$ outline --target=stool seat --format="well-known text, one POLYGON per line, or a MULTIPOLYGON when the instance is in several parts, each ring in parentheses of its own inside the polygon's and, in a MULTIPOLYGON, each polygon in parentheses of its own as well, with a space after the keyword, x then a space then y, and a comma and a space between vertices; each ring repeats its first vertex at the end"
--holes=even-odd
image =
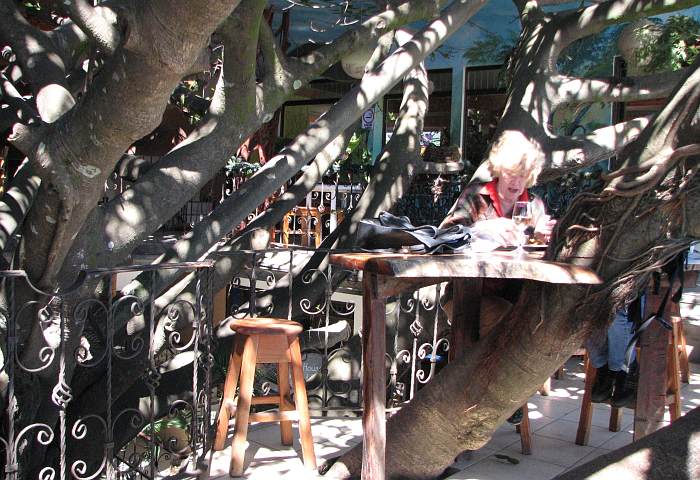
POLYGON ((274 334, 287 335, 298 335, 304 330, 300 323, 288 320, 275 318, 257 317, 258 318, 233 319, 230 323, 230 328, 236 332, 245 335, 270 335, 274 334))

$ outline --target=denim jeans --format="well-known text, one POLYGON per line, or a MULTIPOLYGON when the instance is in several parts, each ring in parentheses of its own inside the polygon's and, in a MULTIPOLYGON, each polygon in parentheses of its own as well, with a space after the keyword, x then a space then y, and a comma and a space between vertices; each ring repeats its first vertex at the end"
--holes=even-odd
MULTIPOLYGON (((612 323, 608 329, 606 336, 601 339, 591 338, 587 341, 586 346, 591 364, 596 368, 600 368, 607 364, 609 369, 613 371, 627 370, 628 364, 626 366, 625 357, 628 344, 633 335, 633 322, 629 322, 627 308, 616 311, 612 323)), ((630 363, 635 359, 635 353, 633 349, 630 363)), ((644 299, 642 299, 642 306, 644 303, 644 299)))

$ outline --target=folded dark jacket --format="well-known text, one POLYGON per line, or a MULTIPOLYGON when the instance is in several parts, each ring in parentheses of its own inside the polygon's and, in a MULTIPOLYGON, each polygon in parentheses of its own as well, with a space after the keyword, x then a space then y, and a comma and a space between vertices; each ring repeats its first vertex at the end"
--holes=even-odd
POLYGON ((461 225, 454 225, 444 229, 440 229, 432 225, 414 226, 406 216, 397 217, 387 212, 381 212, 379 218, 361 220, 357 235, 357 247, 370 250, 385 249, 396 250, 407 248, 413 252, 446 253, 462 250, 469 245, 470 231, 468 227, 461 225))

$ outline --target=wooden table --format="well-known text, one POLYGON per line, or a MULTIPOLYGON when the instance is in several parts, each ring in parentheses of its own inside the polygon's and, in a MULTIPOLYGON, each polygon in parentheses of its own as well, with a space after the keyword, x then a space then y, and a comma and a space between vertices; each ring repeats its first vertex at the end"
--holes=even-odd
POLYGON ((480 307, 481 283, 484 278, 521 279, 564 284, 597 284, 602 282, 596 274, 584 267, 542 260, 542 253, 531 253, 520 257, 508 252, 493 252, 485 254, 460 254, 442 255, 408 254, 352 253, 330 255, 331 263, 343 268, 363 270, 362 373, 363 405, 363 443, 362 478, 376 480, 385 479, 385 403, 386 399, 385 344, 385 310, 387 297, 444 281, 453 281, 453 302, 452 323, 454 348, 461 349, 475 339, 474 324, 478 329, 478 315, 480 307), (460 326, 472 326, 471 330, 460 326))

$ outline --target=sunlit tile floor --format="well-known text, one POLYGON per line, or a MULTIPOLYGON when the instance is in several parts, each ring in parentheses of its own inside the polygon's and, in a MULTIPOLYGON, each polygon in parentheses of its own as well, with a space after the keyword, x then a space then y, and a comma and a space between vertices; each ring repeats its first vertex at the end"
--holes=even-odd
MULTIPOLYGON (((583 367, 580 357, 574 357, 566 364, 564 379, 553 380, 551 394, 546 397, 536 393, 528 402, 532 433, 532 454, 525 456, 520 453, 520 439, 513 426, 506 423, 498 429, 489 443, 480 450, 461 454, 443 477, 454 480, 548 480, 575 466, 588 462, 598 456, 632 442, 633 411, 627 409, 624 413, 621 432, 609 432, 608 425, 610 408, 606 405, 595 405, 588 446, 579 446, 574 443, 577 428, 584 383, 583 367)), ((294 448, 281 447, 277 424, 253 424, 249 431, 249 447, 247 451, 245 478, 265 480, 274 479, 314 479, 316 475, 303 467, 296 428, 294 432, 294 448)), ((359 418, 313 418, 312 426, 318 463, 337 456, 361 440, 361 424, 359 418)), ((700 405, 700 365, 692 364, 691 384, 682 386, 683 413, 700 405)), ((216 452, 210 457, 208 473, 203 477, 228 479, 231 434, 226 447, 223 451, 216 452)), ((700 309, 690 308, 687 320, 700 322, 700 309)))

